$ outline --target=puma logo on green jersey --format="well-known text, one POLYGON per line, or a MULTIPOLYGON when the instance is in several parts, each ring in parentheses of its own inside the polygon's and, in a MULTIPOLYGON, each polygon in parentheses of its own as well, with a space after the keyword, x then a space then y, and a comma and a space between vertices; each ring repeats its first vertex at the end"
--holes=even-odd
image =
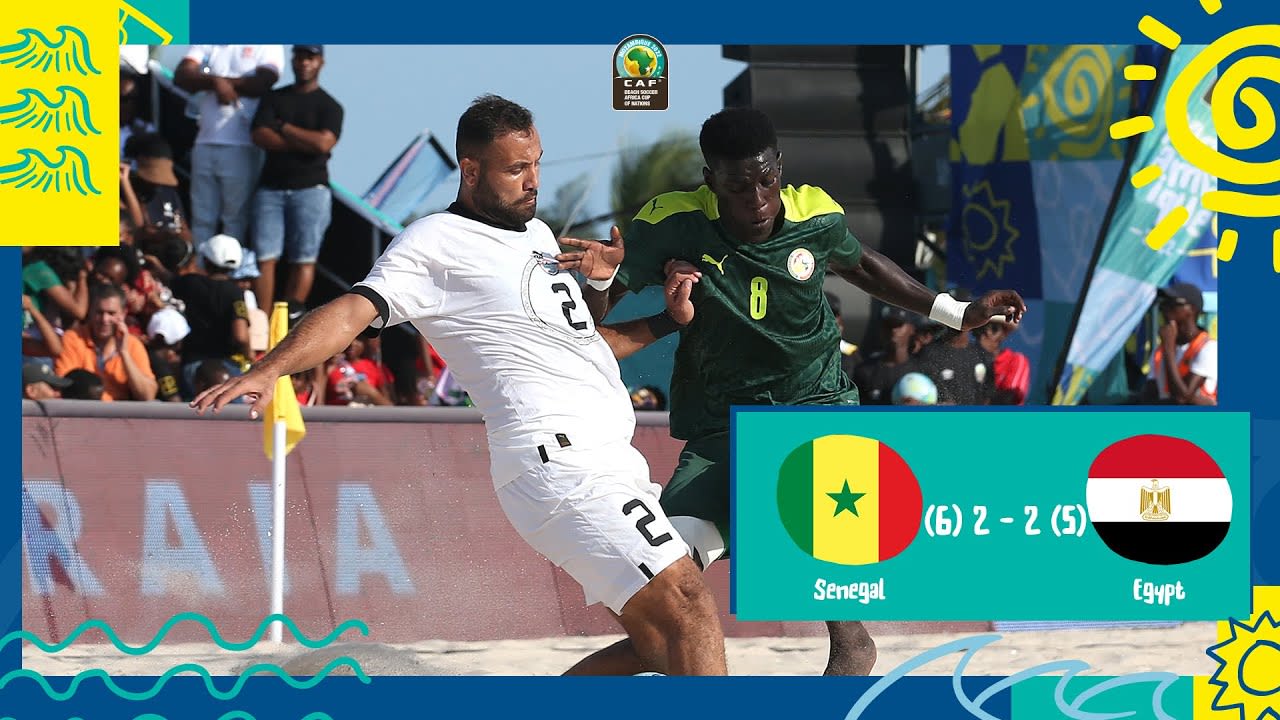
POLYGON ((724 272, 723 264, 727 259, 728 255, 727 254, 718 261, 708 254, 703 254, 701 259, 715 266, 721 273, 723 276, 724 272))

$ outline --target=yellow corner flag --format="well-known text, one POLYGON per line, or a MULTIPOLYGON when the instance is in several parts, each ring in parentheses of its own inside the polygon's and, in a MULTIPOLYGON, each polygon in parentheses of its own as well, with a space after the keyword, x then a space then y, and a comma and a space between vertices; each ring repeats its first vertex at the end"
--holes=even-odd
MULTIPOLYGON (((285 449, 286 455, 302 440, 306 432, 299 404, 289 375, 278 378, 273 397, 265 409, 264 426, 264 450, 267 458, 273 460, 273 441, 276 421, 284 421, 286 430, 285 449)), ((283 302, 276 302, 270 320, 268 350, 274 349, 288 333, 288 304, 283 302)))

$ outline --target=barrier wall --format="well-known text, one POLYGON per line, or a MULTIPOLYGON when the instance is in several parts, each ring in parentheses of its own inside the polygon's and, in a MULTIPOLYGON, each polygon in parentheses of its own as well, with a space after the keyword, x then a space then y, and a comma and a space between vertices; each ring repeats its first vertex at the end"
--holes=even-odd
MULTIPOLYGON (((244 639, 254 632, 270 609, 270 465, 262 452, 262 424, 248 421, 245 407, 231 407, 217 418, 197 418, 184 405, 54 402, 23 404, 23 627, 55 643, 89 617, 107 621, 126 643, 145 643, 174 614, 187 611, 208 615, 228 639, 244 639)), ((346 619, 360 619, 370 627, 370 641, 484 640, 620 633, 603 606, 586 607, 578 584, 528 547, 511 528, 493 494, 483 429, 475 410, 410 408, 358 409, 315 408, 306 413, 308 436, 288 458, 285 612, 311 637, 324 635, 346 619)), ((728 614, 727 563, 721 563, 708 574, 730 636, 792 636, 825 634, 818 623, 737 623, 728 614)), ((648 457, 655 482, 665 482, 675 465, 680 445, 668 437, 665 414, 644 414, 634 443, 648 457)), ((987 623, 896 623, 893 632, 990 629, 987 623)), ((172 642, 208 640, 201 628, 184 622, 168 636, 172 642)), ((81 641, 102 641, 95 631, 81 641)), ((873 623, 873 633, 890 630, 873 623)))

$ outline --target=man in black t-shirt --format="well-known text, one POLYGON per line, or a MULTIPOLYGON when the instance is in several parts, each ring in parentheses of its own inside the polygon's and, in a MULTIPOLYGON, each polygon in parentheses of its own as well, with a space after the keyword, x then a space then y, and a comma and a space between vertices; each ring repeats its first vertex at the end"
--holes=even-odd
POLYGON ((328 185, 327 160, 342 131, 343 107, 318 85, 318 77, 324 61, 323 45, 294 45, 292 63, 296 83, 268 93, 261 101, 252 124, 252 140, 268 152, 253 203, 253 241, 260 272, 254 292, 260 304, 268 309, 275 300, 275 265, 282 256, 290 266, 282 299, 305 302, 314 281, 314 267, 330 220, 332 199, 328 185))
POLYGON ((859 390, 861 403, 865 405, 893 405, 892 391, 904 374, 912 370, 913 356, 911 352, 916 328, 911 313, 895 306, 883 305, 880 314, 880 331, 881 349, 869 355, 866 360, 857 367, 851 376, 859 390))
POLYGON ((172 294, 185 304, 184 314, 191 331, 182 341, 182 392, 185 399, 192 399, 195 394, 195 373, 203 361, 213 359, 223 362, 231 375, 236 376, 243 372, 250 356, 249 322, 243 291, 228 275, 242 263, 243 250, 238 240, 226 235, 215 235, 197 249, 200 265, 193 261, 171 283, 172 294))
MULTIPOLYGON (((944 329, 938 338, 923 348, 911 364, 909 371, 923 373, 933 380, 937 389, 937 405, 981 406, 990 404, 995 389, 994 372, 994 357, 973 340, 968 332, 944 329)), ((957 289, 951 295, 961 302, 970 301, 972 296, 967 290, 957 289)))

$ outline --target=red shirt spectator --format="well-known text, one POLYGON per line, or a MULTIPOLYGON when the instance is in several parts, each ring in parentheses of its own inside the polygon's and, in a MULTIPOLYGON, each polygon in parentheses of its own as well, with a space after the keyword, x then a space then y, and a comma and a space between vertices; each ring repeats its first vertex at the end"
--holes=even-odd
POLYGON ((994 365, 995 389, 990 405, 1024 405, 1028 394, 1031 374, 1030 362, 1026 355, 1007 348, 1001 348, 1003 343, 1015 329, 1015 326, 997 322, 992 322, 974 331, 980 345, 995 357, 994 365))
POLYGON ((356 338, 346 349, 342 355, 336 357, 329 371, 324 403, 331 405, 348 405, 354 403, 369 405, 389 405, 394 379, 385 367, 364 356, 369 347, 363 339, 356 338))
POLYGON ((1029 360, 1025 354, 1004 348, 996 358, 995 367, 996 396, 992 399, 994 404, 1024 405, 1028 393, 1031 374, 1031 368, 1029 360))

